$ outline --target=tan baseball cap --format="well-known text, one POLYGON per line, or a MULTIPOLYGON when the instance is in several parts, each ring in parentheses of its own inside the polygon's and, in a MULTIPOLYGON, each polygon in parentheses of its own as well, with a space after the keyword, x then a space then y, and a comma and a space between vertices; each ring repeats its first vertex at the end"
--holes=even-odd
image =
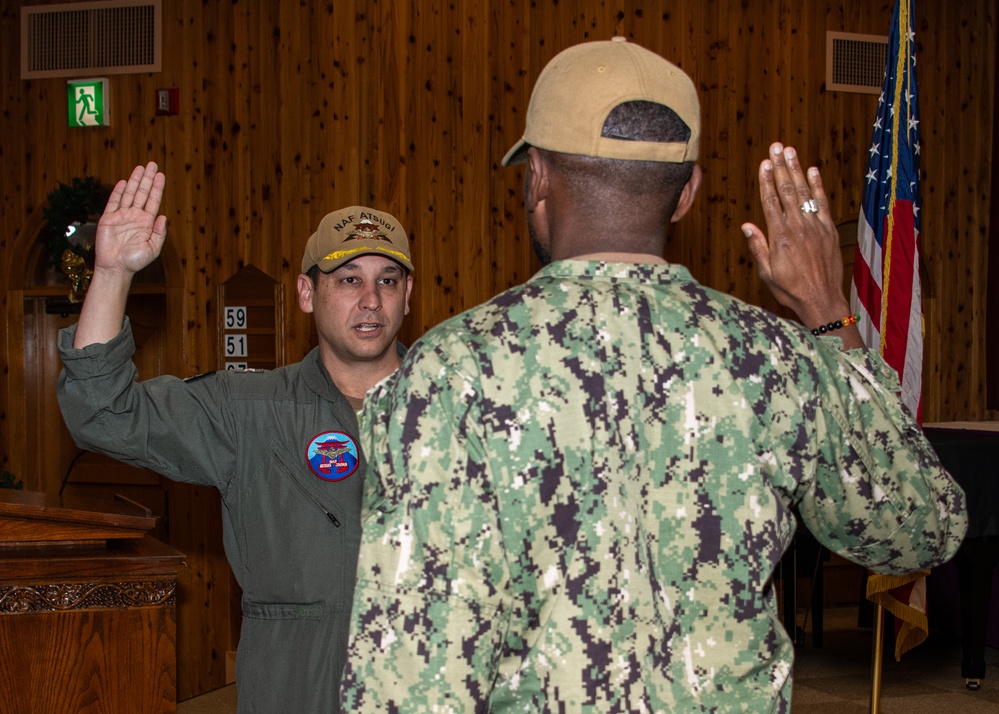
POLYGON ((383 255, 396 261, 412 272, 414 268, 411 259, 408 237, 398 220, 390 214, 363 206, 353 206, 329 213, 321 221, 316 231, 308 240, 302 262, 302 274, 317 264, 322 272, 328 273, 359 256, 367 254, 383 255))
POLYGON ((603 158, 680 163, 697 160, 700 126, 699 102, 693 82, 683 71, 662 57, 621 37, 610 40, 584 43, 570 47, 554 57, 542 71, 534 87, 528 109, 524 136, 504 157, 502 165, 507 166, 525 162, 528 146, 564 153, 603 158), (614 139, 601 136, 604 123, 610 111, 622 103, 641 100, 669 106, 686 124, 691 132, 688 142, 671 143, 614 139))

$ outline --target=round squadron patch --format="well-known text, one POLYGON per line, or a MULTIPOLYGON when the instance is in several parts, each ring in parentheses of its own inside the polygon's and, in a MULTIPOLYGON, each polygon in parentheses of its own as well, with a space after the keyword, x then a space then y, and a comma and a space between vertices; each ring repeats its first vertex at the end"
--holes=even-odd
POLYGON ((306 459, 312 472, 318 477, 327 481, 338 481, 348 478, 357 470, 359 462, 358 445, 352 437, 344 432, 334 431, 327 431, 319 434, 312 438, 307 448, 306 459))

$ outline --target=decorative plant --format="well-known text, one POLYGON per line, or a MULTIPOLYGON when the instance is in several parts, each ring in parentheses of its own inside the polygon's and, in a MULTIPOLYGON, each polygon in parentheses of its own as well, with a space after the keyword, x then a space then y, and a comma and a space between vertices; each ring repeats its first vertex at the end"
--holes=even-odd
POLYGON ((72 224, 83 224, 93 221, 101 214, 112 190, 93 177, 75 178, 68 184, 60 182, 57 188, 48 195, 49 206, 43 212, 46 222, 39 234, 39 239, 47 245, 50 266, 57 271, 61 271, 64 251, 70 250, 85 261, 92 246, 77 245, 70 241, 67 235, 72 224))

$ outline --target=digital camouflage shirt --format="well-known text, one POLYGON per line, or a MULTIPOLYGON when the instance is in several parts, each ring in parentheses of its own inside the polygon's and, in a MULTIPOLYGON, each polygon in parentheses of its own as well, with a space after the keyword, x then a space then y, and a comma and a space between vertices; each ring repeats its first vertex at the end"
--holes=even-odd
POLYGON ((814 338, 805 328, 697 284, 683 267, 561 261, 548 266, 526 283, 437 327, 411 349, 401 369, 369 394, 362 422, 362 447, 370 462, 365 484, 363 534, 342 697, 344 710, 427 712, 620 712, 789 711, 793 647, 778 619, 771 577, 795 530, 794 508, 822 545, 880 573, 902 573, 939 564, 954 555, 966 528, 963 495, 892 392, 893 372, 872 352, 842 352, 840 340, 814 338))

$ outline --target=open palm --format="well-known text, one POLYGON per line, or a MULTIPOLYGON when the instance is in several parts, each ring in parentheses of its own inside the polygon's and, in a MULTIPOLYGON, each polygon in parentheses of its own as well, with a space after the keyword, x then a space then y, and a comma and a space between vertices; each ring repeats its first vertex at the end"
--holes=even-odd
POLYGON ((128 180, 120 180, 113 189, 104 212, 99 220, 95 241, 95 270, 106 270, 134 274, 148 265, 158 257, 166 236, 166 217, 158 214, 165 182, 164 174, 160 173, 155 162, 150 162, 145 166, 136 166, 128 180))

